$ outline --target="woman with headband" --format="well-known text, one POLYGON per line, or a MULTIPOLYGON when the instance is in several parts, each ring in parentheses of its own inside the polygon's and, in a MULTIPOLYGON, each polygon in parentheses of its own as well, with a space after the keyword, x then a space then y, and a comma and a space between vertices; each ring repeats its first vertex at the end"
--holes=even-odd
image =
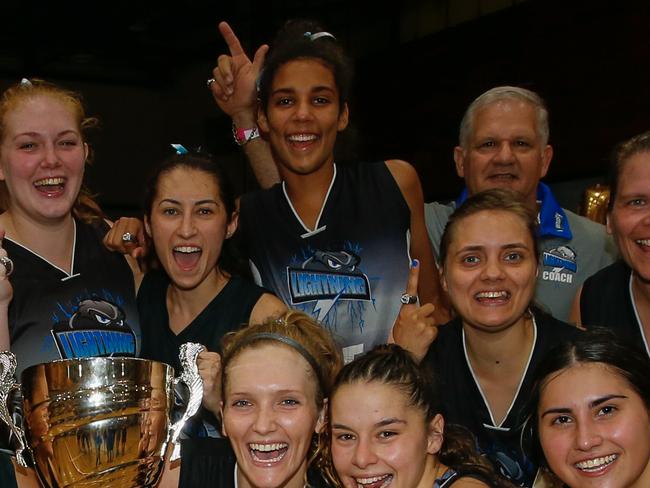
POLYGON ((333 380, 341 365, 341 355, 329 332, 307 315, 296 311, 288 311, 278 319, 251 325, 226 335, 222 343, 222 384, 223 388, 222 411, 223 434, 229 439, 208 439, 182 442, 181 487, 210 486, 248 488, 296 488, 325 486, 314 456, 316 444, 315 438, 324 425, 326 403, 333 380))

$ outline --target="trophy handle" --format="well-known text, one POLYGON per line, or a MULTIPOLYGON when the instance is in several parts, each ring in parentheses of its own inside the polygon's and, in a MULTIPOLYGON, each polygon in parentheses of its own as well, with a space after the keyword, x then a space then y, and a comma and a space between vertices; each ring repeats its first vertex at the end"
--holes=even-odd
POLYGON ((16 450, 16 459, 18 464, 23 467, 29 467, 23 455, 26 445, 26 438, 23 430, 14 423, 8 408, 8 404, 9 394, 16 389, 20 389, 20 384, 14 381, 14 376, 17 365, 15 354, 9 351, 0 352, 0 420, 7 424, 11 430, 12 434, 16 436, 19 446, 16 450))
POLYGON ((199 353, 205 350, 204 346, 200 344, 188 342, 181 345, 180 350, 179 357, 182 369, 181 374, 178 378, 174 378, 174 384, 183 383, 189 388, 189 398, 186 409, 181 418, 170 427, 170 440, 174 446, 170 460, 173 461, 180 458, 180 445, 177 441, 186 421, 197 412, 201 404, 203 393, 203 385, 196 362, 199 353))

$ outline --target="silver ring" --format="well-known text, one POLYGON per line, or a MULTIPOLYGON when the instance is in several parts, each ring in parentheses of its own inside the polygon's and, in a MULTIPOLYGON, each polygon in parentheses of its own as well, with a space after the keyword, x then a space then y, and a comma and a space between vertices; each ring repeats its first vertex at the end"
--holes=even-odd
POLYGON ((413 304, 417 303, 418 299, 418 295, 411 295, 407 293, 405 293, 401 295, 400 300, 401 303, 406 305, 407 304, 413 304))
POLYGON ((129 232, 125 232, 122 236, 122 241, 126 243, 129 242, 136 244, 138 243, 138 241, 137 237, 133 235, 129 232))
POLYGON ((208 79, 206 83, 208 88, 210 88, 211 84, 216 81, 215 78, 212 78, 208 79))
POLYGON ((11 275, 14 269, 14 265, 12 260, 8 257, 6 256, 2 256, 4 257, 0 257, 0 264, 4 265, 5 271, 5 276, 7 277, 11 275))

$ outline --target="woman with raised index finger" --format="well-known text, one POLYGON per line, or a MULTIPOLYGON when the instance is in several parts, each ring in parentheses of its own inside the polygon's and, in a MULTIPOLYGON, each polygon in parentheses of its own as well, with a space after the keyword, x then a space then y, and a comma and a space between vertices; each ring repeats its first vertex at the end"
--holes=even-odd
MULTIPOLYGON (((441 241, 442 282, 457 316, 451 323, 437 327, 429 342, 413 346, 412 341, 407 345, 439 381, 443 396, 443 415, 448 422, 465 426, 476 436, 479 450, 489 458, 501 474, 520 486, 532 486, 539 468, 526 456, 520 445, 521 414, 531 383, 532 370, 549 348, 581 332, 577 328, 555 319, 536 308, 532 302, 538 267, 536 215, 523 203, 518 193, 503 189, 493 189, 471 196, 450 218, 441 241)), ((396 329, 410 330, 434 327, 405 304, 396 324, 396 329)), ((396 339, 399 343, 404 331, 396 330, 396 339)))

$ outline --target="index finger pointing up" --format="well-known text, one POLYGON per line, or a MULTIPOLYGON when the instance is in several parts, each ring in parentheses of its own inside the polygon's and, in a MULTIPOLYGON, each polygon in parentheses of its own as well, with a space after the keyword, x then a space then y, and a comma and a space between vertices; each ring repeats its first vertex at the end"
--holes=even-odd
POLYGON ((230 52, 232 56, 240 55, 245 54, 239 40, 232 29, 226 21, 219 23, 218 27, 221 34, 228 46, 230 52))
POLYGON ((420 269, 419 264, 420 264, 417 259, 413 259, 412 264, 409 271, 408 279, 406 289, 406 294, 417 296, 418 291, 419 273, 420 269))

